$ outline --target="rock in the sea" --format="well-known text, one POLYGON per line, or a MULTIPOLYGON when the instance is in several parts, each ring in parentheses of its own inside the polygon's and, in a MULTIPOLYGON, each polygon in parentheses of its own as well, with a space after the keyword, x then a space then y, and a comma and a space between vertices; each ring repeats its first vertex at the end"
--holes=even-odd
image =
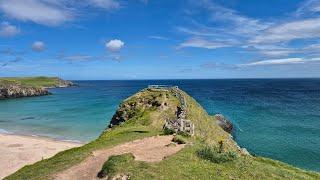
POLYGON ((62 87, 66 87, 75 86, 75 84, 73 82, 65 80, 59 79, 57 87, 62 88, 62 87))
POLYGON ((0 99, 18 98, 21 97, 40 96, 47 95, 51 94, 45 89, 40 87, 36 87, 22 86, 18 84, 11 84, 9 85, 4 85, 0 86, 0 99))
POLYGON ((233 124, 226 118, 221 114, 216 114, 214 117, 216 120, 219 126, 225 130, 226 132, 231 133, 233 129, 233 124))

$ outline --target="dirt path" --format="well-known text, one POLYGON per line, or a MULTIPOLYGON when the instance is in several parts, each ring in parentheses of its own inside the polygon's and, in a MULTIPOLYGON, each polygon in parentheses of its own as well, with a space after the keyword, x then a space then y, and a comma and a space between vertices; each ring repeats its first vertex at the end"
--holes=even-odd
POLYGON ((97 174, 100 170, 105 161, 112 155, 117 155, 127 153, 132 153, 135 157, 135 161, 158 162, 182 149, 185 145, 166 146, 171 143, 173 136, 155 136, 152 137, 141 139, 119 145, 112 148, 97 151, 93 152, 93 155, 88 157, 82 162, 56 175, 55 178, 57 180, 88 180, 97 179, 97 174))

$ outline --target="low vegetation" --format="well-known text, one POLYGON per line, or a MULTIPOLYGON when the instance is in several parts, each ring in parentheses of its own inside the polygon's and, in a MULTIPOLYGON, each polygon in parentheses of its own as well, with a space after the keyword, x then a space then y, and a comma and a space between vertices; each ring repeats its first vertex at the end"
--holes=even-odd
POLYGON ((208 160, 214 163, 222 163, 235 160, 237 156, 236 153, 232 152, 221 152, 221 151, 218 147, 210 146, 204 146, 204 147, 198 150, 197 153, 198 157, 208 160))
POLYGON ((180 135, 175 135, 172 141, 178 144, 186 144, 187 143, 187 139, 184 137, 180 135))
POLYGON ((40 87, 55 87, 59 85, 62 81, 60 78, 56 77, 45 77, 39 76, 41 77, 12 77, 0 78, 0 85, 17 84, 24 85, 22 86, 40 87))
MULTIPOLYGON (((168 157, 157 163, 136 162, 131 154, 126 154, 118 156, 114 156, 107 160, 103 167, 100 175, 111 177, 119 175, 123 177, 130 177, 130 179, 240 179, 320 179, 319 173, 302 170, 278 161, 260 157, 256 157, 242 154, 229 134, 216 124, 213 117, 209 116, 203 108, 191 97, 184 93, 186 97, 188 108, 187 119, 191 120, 195 127, 195 135, 191 137, 186 137, 182 135, 176 135, 176 141, 187 143, 183 149, 174 155, 168 157)), ((164 91, 152 91, 144 90, 125 100, 119 107, 121 110, 120 117, 128 112, 138 110, 138 112, 133 112, 120 124, 109 129, 102 133, 100 137, 90 143, 78 148, 71 149, 60 153, 51 158, 43 160, 32 165, 26 166, 5 179, 52 179, 55 174, 68 168, 82 161, 94 151, 100 149, 113 147, 119 144, 141 138, 164 134, 162 127, 166 119, 171 117, 175 117, 175 112, 178 102, 176 98, 164 91), (156 99, 157 103, 144 103, 147 102, 152 102, 156 99), (160 105, 158 103, 162 104, 166 103, 166 106, 160 105)))
POLYGON ((101 171, 99 172, 97 176, 100 178, 109 177, 109 179, 114 176, 118 174, 123 174, 126 169, 126 168, 129 164, 134 163, 134 156, 130 153, 126 154, 111 156, 104 164, 101 171))

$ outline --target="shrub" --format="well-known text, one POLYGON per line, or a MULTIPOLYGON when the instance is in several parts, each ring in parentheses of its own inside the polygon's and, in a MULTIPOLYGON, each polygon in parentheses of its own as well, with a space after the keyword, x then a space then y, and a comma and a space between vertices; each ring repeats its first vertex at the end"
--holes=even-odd
POLYGON ((190 137, 191 135, 189 133, 182 131, 180 131, 176 134, 186 137, 190 137))
POLYGON ((214 163, 222 163, 230 161, 233 161, 238 156, 233 152, 229 152, 219 153, 219 148, 212 146, 205 146, 197 151, 197 154, 200 158, 208 160, 214 163))
POLYGON ((126 169, 126 166, 134 161, 134 156, 130 153, 125 154, 112 156, 105 162, 101 170, 100 171, 97 175, 98 178, 105 178, 106 176, 110 176, 109 177, 116 175, 115 174, 120 172, 126 169))
POLYGON ((174 138, 172 140, 172 141, 177 143, 178 144, 186 144, 187 142, 187 141, 184 137, 180 135, 178 135, 174 136, 174 138))
POLYGON ((175 133, 175 131, 166 127, 164 127, 163 130, 163 134, 166 135, 171 135, 175 133))

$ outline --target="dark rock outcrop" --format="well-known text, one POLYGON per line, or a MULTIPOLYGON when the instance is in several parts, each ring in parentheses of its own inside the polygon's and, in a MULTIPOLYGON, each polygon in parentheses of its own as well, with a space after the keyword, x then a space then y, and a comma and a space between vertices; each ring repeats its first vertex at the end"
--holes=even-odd
POLYGON ((233 124, 226 118, 221 114, 216 114, 214 117, 216 120, 219 126, 225 130, 223 131, 229 132, 227 133, 231 133, 233 129, 233 124))
POLYGON ((36 87, 22 86, 18 84, 11 84, 9 85, 4 85, 0 86, 0 100, 3 99, 16 98, 23 97, 38 96, 49 95, 50 93, 46 89, 38 87, 36 87))

